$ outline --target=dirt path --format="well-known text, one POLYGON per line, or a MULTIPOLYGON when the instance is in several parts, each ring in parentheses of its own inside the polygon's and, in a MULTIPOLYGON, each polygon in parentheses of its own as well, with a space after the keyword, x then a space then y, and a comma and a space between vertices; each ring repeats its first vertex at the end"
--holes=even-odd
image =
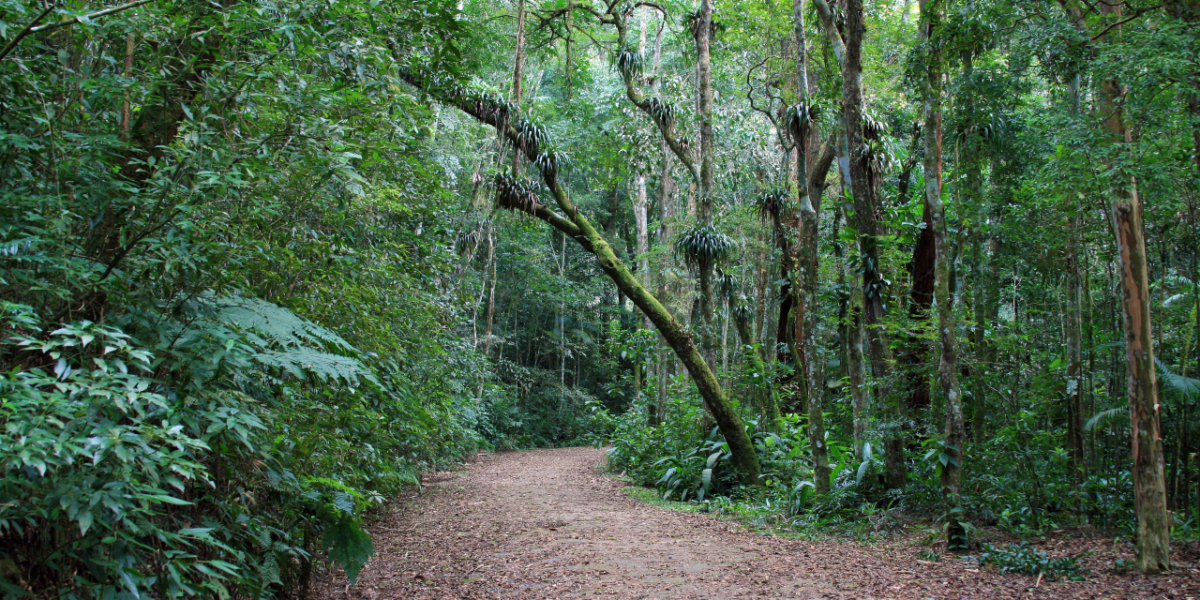
POLYGON ((917 548, 903 543, 874 547, 838 541, 804 542, 742 532, 737 526, 706 515, 679 513, 642 504, 619 491, 622 485, 596 472, 603 453, 586 447, 478 456, 464 472, 427 477, 425 492, 398 503, 389 517, 371 528, 377 553, 352 587, 340 575, 313 590, 328 600, 349 598, 610 598, 683 599, 782 598, 804 600, 830 598, 1200 598, 1200 584, 1195 565, 1183 566, 1176 575, 1144 580, 1101 575, 1089 582, 1053 583, 977 570, 964 560, 916 561, 917 548))

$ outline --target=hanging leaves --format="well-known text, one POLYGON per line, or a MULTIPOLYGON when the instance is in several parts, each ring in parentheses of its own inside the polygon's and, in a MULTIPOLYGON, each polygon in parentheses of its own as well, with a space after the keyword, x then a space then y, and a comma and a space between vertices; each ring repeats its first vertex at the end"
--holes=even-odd
POLYGON ((730 237, 716 229, 714 225, 710 224, 687 231, 676 241, 675 250, 677 256, 681 256, 687 265, 694 270, 702 271, 707 270, 728 256, 733 247, 733 242, 730 237))

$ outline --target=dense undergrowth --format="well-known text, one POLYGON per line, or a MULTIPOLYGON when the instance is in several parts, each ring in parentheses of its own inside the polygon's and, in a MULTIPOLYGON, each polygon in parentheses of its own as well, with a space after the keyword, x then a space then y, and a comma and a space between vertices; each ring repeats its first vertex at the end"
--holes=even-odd
MULTIPOLYGON (((450 293, 426 282, 447 267, 446 233, 426 230, 420 239, 410 233, 420 220, 436 221, 433 204, 397 206, 390 191, 352 205, 334 221, 318 217, 308 231, 274 247, 268 241, 250 249, 224 231, 198 226, 184 233, 205 249, 186 256, 189 262, 241 260, 241 276, 220 286, 190 284, 189 266, 133 254, 107 291, 103 324, 84 319, 52 323, 56 292, 69 297, 69 287, 46 271, 66 252, 53 232, 74 227, 69 217, 47 223, 30 219, 21 202, 6 203, 6 220, 30 234, 27 245, 7 260, 6 297, 22 295, 25 303, 4 302, 2 457, 0 524, 7 594, 36 590, 66 596, 101 597, 108 593, 155 594, 170 597, 198 594, 261 596, 302 591, 313 574, 314 560, 326 555, 353 575, 371 554, 371 543, 360 527, 366 513, 418 479, 421 471, 442 466, 488 442, 479 435, 486 407, 464 390, 486 380, 483 358, 439 326, 455 312, 450 293), (281 297, 270 288, 304 273, 304 289, 281 297), (330 227, 347 222, 359 227, 357 244, 330 227), (353 288, 320 284, 354 280, 353 288), (293 311, 258 296, 293 305, 293 311)), ((247 224, 225 220, 224 227, 240 230, 247 224)))
MULTIPOLYGON (((839 64, 816 17, 774 3, 730 3, 714 30, 718 133, 707 151, 695 112, 698 14, 691 2, 608 2, 606 17, 573 3, 531 3, 527 97, 509 102, 517 3, 444 0, 159 1, 123 3, 89 17, 85 4, 0 0, 0 587, 7 598, 299 597, 324 563, 355 573, 373 550, 363 520, 397 491, 475 451, 611 442, 610 468, 666 497, 798 532, 836 532, 868 538, 916 523, 937 532, 952 500, 967 524, 1029 537, 1080 525, 1127 537, 1134 527, 1119 262, 1109 233, 1112 173, 1125 169, 1148 199, 1145 210, 1167 496, 1178 540, 1200 536, 1196 361, 1200 322, 1194 127, 1200 103, 1193 91, 1197 9, 1177 2, 1142 7, 1125 24, 1092 14, 1097 37, 1080 36, 1058 2, 956 2, 946 43, 962 44, 948 71, 946 149, 954 332, 960 346, 967 443, 949 453, 943 437, 947 397, 933 381, 939 353, 915 266, 926 235, 916 70, 921 2, 876 2, 871 10, 867 84, 880 225, 877 265, 863 255, 845 173, 833 168, 820 195, 811 297, 811 388, 823 403, 831 491, 817 494, 809 425, 791 377, 793 244, 790 147, 781 115, 813 115, 813 158, 843 151, 839 64), (488 184, 498 173, 526 179, 568 151, 558 182, 650 292, 692 333, 747 423, 763 470, 762 486, 740 487, 727 449, 682 367, 587 247, 527 216, 495 210, 488 184), (483 120, 517 108, 522 138, 544 150, 542 162, 515 160, 495 132, 409 85, 418 70, 478 91, 483 120), (883 300, 896 372, 871 375, 860 349, 864 292, 883 300), (1128 157, 1115 161, 1094 107, 1106 81, 1126 81, 1122 102, 1136 126, 1128 157), (808 27, 814 98, 796 97, 794 35, 808 27), (881 446, 898 441, 908 483, 887 490, 881 446), (700 169, 677 162, 699 150, 719 174, 710 197, 698 198, 700 169), (958 449, 964 458, 961 494, 948 499, 938 477, 958 449), (708 298, 695 257, 719 258, 708 298), (890 284, 863 292, 857 276, 877 266, 890 284), (1088 45, 1119 25, 1128 37, 1101 52, 1088 45), (679 242, 702 230, 720 252, 679 242), (867 401, 854 413, 852 370, 867 401), (641 87, 655 94, 631 105, 641 87)), ((987 559, 1021 570, 1045 557, 990 551, 987 559)), ((551 203, 540 184, 528 183, 524 207, 551 203)))
MULTIPOLYGON (((763 467, 763 486, 741 486, 730 469, 728 446, 686 388, 677 384, 668 398, 661 423, 650 425, 644 402, 618 415, 595 406, 593 444, 608 445, 606 469, 678 506, 728 515, 763 530, 807 537, 844 536, 866 541, 902 532, 929 531, 931 541, 943 537, 947 510, 939 484, 940 454, 937 439, 905 449, 910 482, 902 489, 888 490, 883 479, 884 464, 871 439, 856 454, 852 439, 839 433, 844 407, 836 404, 826 421, 833 424, 827 437, 831 465, 830 492, 816 495, 806 419, 789 413, 770 426, 753 410, 742 408, 763 467)), ((965 477, 961 517, 967 524, 973 548, 995 563, 1012 557, 983 543, 995 531, 1030 539, 1081 528, 1107 536, 1132 539, 1136 526, 1128 466, 1113 473, 1088 474, 1075 484, 1068 460, 1056 435, 1036 431, 1033 414, 1027 412, 983 441, 966 447, 976 461, 965 477)), ((1180 540, 1196 539, 1195 513, 1176 513, 1172 536, 1180 540)), ((1037 563, 1037 557, 1013 550, 1022 561, 1037 563)), ((1071 577, 1070 568, 1053 566, 1071 577)))
MULTIPOLYGON (((461 30, 445 7, 394 3, 371 10, 391 17, 394 28, 378 31, 355 3, 160 3, 27 38, 0 67, 0 335, 0 588, 5 598, 298 597, 325 563, 344 569, 353 578, 373 552, 363 519, 421 475, 498 441, 484 390, 494 387, 489 360, 451 324, 465 321, 471 295, 459 285, 455 202, 440 167, 424 159, 430 112, 396 87, 395 68, 403 54, 435 38, 440 46, 461 30)), ((43 11, 36 2, 0 1, 0 31, 11 32, 43 11)))

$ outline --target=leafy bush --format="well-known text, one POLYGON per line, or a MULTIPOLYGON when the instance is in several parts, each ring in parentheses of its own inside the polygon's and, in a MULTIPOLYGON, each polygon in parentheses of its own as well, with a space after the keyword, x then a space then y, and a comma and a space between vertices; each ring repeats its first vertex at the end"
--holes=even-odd
POLYGON ((2 325, 14 335, 2 346, 19 367, 0 374, 0 460, 6 469, 0 480, 0 538, 4 563, 20 577, 4 584, 6 593, 20 594, 22 589, 52 590, 61 595, 102 596, 120 591, 171 597, 239 592, 261 595, 306 585, 317 552, 322 552, 354 578, 374 550, 360 523, 367 512, 403 486, 419 483, 412 470, 425 460, 403 433, 410 425, 379 426, 382 418, 423 417, 417 407, 385 400, 403 393, 396 373, 374 372, 354 359, 299 345, 297 339, 326 342, 348 352, 354 349, 337 335, 273 304, 237 302, 254 308, 254 316, 243 319, 205 303, 187 326, 168 328, 177 341, 164 358, 115 327, 82 321, 42 334, 32 307, 4 303, 2 325), (166 386, 153 376, 177 370, 188 376, 179 387, 166 386), (321 395, 339 399, 337 407, 320 402, 321 395))

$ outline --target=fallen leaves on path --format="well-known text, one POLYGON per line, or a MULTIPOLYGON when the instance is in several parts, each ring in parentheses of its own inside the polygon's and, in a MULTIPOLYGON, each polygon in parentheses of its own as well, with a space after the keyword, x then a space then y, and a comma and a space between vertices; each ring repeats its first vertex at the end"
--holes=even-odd
MULTIPOLYGON (((750 598, 815 600, 829 598, 882 599, 1157 599, 1200 600, 1200 569, 1194 556, 1179 554, 1175 572, 1159 577, 1118 576, 1104 571, 1113 559, 1109 549, 1081 561, 1092 570, 1092 579, 1081 582, 1051 582, 1018 575, 1003 575, 962 560, 923 561, 914 557, 920 548, 910 538, 870 547, 850 541, 799 541, 745 532, 735 525, 706 514, 686 514, 645 505, 620 492, 623 485, 596 472, 603 453, 590 447, 478 455, 463 472, 437 474, 425 480, 426 490, 398 501, 387 517, 371 527, 377 553, 352 587, 341 573, 326 574, 326 580, 315 586, 314 595, 325 600, 548 598, 671 599, 717 599, 750 598)), ((1069 552, 1104 548, 1103 542, 1072 541, 1069 552)), ((1054 556, 1068 553, 1061 546, 1044 548, 1054 556)))

